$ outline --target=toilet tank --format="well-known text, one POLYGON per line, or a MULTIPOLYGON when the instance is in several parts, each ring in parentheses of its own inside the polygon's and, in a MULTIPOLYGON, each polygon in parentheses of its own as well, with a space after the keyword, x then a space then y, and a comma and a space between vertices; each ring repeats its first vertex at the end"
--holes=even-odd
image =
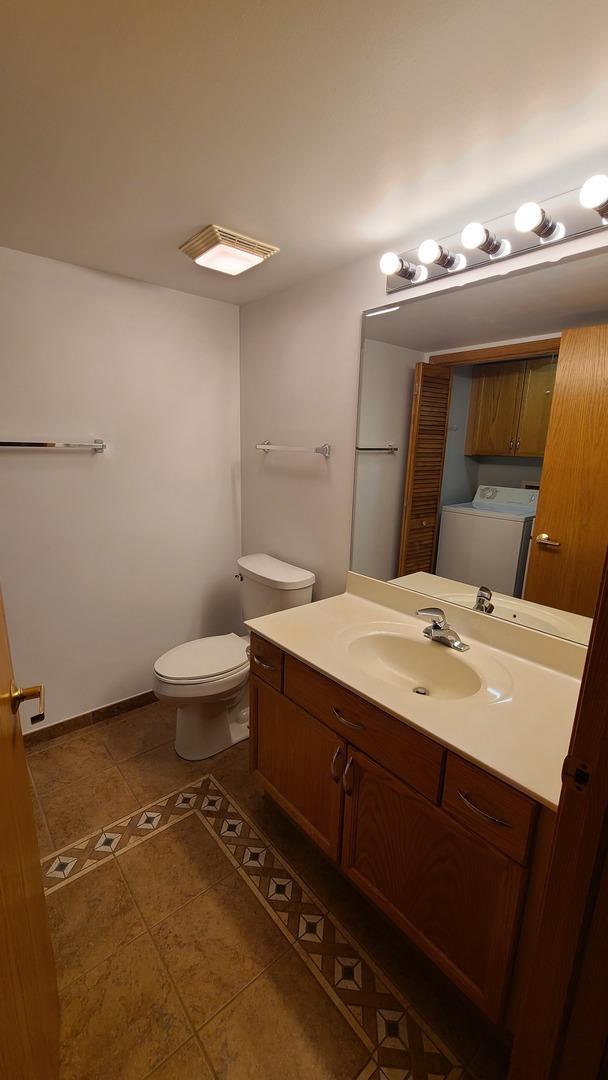
POLYGON ((311 602, 315 576, 312 572, 292 565, 265 554, 250 554, 238 559, 239 572, 242 578, 242 607, 244 621, 289 608, 300 606, 311 602))

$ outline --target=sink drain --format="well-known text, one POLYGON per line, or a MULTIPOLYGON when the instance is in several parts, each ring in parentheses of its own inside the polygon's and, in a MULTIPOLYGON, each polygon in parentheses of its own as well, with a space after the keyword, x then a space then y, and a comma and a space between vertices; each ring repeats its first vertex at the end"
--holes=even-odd
POLYGON ((427 688, 422 686, 419 686, 413 689, 413 693, 420 695, 427 696, 431 693, 427 688))

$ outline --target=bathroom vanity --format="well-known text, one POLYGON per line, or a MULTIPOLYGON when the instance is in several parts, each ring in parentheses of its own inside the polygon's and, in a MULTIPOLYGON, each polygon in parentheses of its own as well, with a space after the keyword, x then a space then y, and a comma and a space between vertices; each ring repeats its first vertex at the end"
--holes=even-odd
POLYGON ((546 637, 446 605, 446 614, 472 647, 463 655, 422 637, 423 623, 413 616, 428 597, 350 574, 347 593, 299 610, 252 621, 250 705, 251 765, 269 795, 364 894, 370 898, 493 1022, 512 1029, 526 976, 559 795, 560 767, 567 748, 585 649, 572 643, 554 642, 552 670, 545 666, 552 648, 546 637))

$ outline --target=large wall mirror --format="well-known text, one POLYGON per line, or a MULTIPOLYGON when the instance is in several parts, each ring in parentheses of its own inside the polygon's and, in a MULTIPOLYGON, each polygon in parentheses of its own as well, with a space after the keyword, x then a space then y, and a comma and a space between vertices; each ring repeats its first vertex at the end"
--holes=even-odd
POLYGON ((587 643, 608 541, 608 253, 599 253, 418 299, 412 296, 379 312, 363 316, 351 561, 352 570, 491 615, 583 643, 587 643))

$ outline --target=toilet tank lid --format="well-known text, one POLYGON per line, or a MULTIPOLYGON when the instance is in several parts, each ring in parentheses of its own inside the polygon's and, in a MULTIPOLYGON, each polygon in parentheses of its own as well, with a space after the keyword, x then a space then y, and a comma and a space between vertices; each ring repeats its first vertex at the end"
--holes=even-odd
POLYGON ((239 568, 244 577, 281 590, 293 590, 312 586, 315 582, 315 575, 308 570, 291 565, 266 554, 259 553, 241 556, 237 561, 239 568))

